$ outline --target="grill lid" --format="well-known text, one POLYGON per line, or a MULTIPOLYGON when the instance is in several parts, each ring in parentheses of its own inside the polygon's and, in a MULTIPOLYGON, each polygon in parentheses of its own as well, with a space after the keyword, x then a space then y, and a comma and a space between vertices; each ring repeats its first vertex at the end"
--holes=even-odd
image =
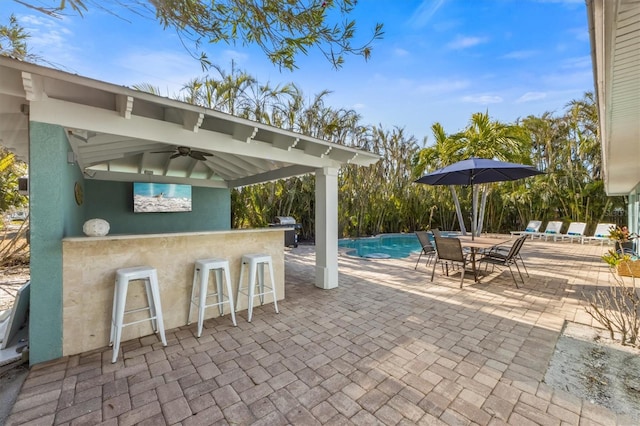
POLYGON ((296 224, 296 219, 290 216, 276 216, 275 219, 275 223, 283 225, 292 225, 296 224))

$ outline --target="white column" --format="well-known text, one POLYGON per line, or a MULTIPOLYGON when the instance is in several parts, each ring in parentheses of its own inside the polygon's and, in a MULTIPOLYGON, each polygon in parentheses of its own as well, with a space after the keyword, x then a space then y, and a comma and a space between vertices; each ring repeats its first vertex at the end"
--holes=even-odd
POLYGON ((315 217, 316 266, 316 287, 324 289, 338 288, 338 168, 326 167, 316 170, 315 217))

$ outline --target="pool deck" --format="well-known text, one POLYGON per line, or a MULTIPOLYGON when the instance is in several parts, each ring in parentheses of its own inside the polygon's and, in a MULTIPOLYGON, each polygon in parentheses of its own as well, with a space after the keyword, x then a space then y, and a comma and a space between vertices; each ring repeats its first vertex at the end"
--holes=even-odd
POLYGON ((496 272, 475 283, 471 277, 460 290, 458 273, 446 278, 438 269, 433 284, 429 280, 431 271, 422 264, 414 271, 417 254, 405 259, 364 260, 343 256, 339 259, 340 287, 323 291, 314 286, 315 255, 313 246, 300 246, 286 253, 286 299, 279 304, 280 313, 276 315, 271 304, 256 308, 253 323, 246 322, 246 312, 241 312, 235 328, 227 316, 206 321, 202 337, 195 338, 196 324, 167 331, 168 347, 162 347, 155 336, 124 342, 118 362, 112 365, 109 347, 32 367, 6 425, 74 425, 79 424, 128 425, 249 425, 416 425, 597 425, 636 424, 632 419, 544 384, 545 371, 566 320, 591 325, 592 319, 584 310, 584 294, 611 283, 609 268, 599 259, 608 246, 527 240, 522 250, 531 277, 517 290, 508 271, 496 272))

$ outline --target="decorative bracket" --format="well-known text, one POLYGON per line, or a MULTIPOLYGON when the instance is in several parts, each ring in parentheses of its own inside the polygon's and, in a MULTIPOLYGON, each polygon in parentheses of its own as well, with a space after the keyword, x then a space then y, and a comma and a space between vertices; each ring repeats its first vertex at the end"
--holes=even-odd
POLYGON ((183 127, 187 130, 197 133, 203 122, 204 117, 204 113, 199 113, 191 111, 184 111, 183 122, 183 127))
POLYGON ((244 141, 249 144, 255 137, 258 132, 258 127, 248 127, 242 126, 241 128, 235 129, 233 133, 232 138, 236 140, 244 141))
POLYGON ((25 96, 27 100, 32 101, 38 101, 46 99, 46 95, 44 91, 42 78, 39 76, 35 76, 30 73, 26 72, 22 72, 22 77, 23 87, 25 91, 25 96))
POLYGON ((130 119, 132 111, 134 99, 132 96, 118 95, 116 97, 116 109, 121 116, 126 119, 130 119))

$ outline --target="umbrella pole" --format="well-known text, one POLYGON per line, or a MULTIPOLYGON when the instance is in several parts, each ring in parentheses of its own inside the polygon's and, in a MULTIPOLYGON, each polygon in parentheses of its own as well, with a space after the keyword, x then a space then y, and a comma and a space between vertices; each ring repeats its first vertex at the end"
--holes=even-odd
POLYGON ((474 240, 476 232, 477 226, 477 221, 478 213, 477 215, 478 199, 477 186, 472 185, 472 225, 471 223, 472 231, 472 240, 474 240))

